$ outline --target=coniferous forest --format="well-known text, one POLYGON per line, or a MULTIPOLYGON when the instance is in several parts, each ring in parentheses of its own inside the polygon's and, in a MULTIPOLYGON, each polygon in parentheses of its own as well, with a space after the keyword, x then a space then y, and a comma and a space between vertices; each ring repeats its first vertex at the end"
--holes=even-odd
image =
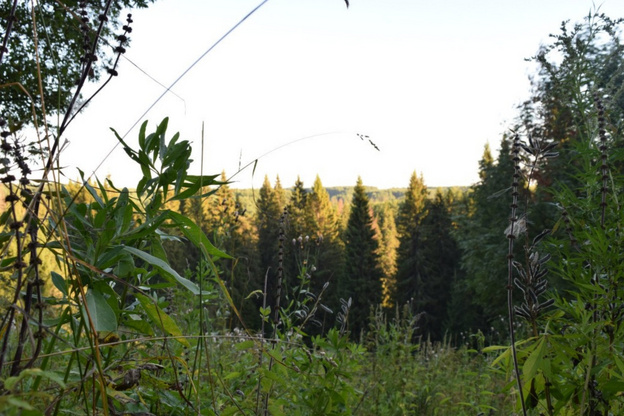
POLYGON ((318 175, 313 183, 283 184, 279 177, 265 178, 261 189, 232 189, 225 173, 190 175, 191 141, 168 129, 168 119, 141 125, 136 143, 112 131, 130 162, 139 166, 143 175, 133 188, 118 187, 111 178, 81 176, 67 182, 57 161, 65 130, 85 100, 80 93, 85 84, 116 75, 116 61, 125 51, 132 28, 132 15, 120 16, 121 7, 147 7, 150 2, 126 0, 95 5, 85 2, 4 2, 0 9, 4 29, 0 54, 0 101, 2 202, 0 221, 0 414, 13 415, 603 415, 624 415, 624 262, 622 191, 624 184, 624 46, 620 39, 623 22, 596 12, 577 23, 565 22, 532 59, 537 67, 530 94, 494 150, 486 143, 478 165, 479 181, 469 187, 432 188, 417 170, 394 189, 369 188, 356 173, 350 186, 326 188, 318 175), (46 36, 34 36, 27 23, 37 18, 46 22, 46 36), (115 45, 113 57, 97 49, 99 38, 115 45))

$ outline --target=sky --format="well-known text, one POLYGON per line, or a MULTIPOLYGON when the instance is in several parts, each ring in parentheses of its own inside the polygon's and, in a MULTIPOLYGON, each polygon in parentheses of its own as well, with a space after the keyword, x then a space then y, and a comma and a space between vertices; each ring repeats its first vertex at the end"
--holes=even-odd
MULTIPOLYGON (((169 117, 169 138, 177 131, 194 146, 191 173, 217 174, 225 171, 234 188, 260 188, 266 174, 273 184, 278 174, 283 187, 292 187, 298 175, 308 188, 318 174, 324 186, 354 186, 359 175, 365 185, 381 188, 406 187, 413 171, 422 174, 428 186, 469 186, 478 180, 477 167, 486 143, 496 149, 504 132, 511 126, 518 104, 528 98, 534 66, 528 61, 559 27, 563 20, 580 21, 596 7, 591 0, 383 0, 351 0, 349 9, 343 0, 269 0, 193 67, 191 65, 262 0, 158 0, 147 9, 133 11, 131 44, 118 69, 119 74, 72 124, 65 135, 69 142, 60 159, 66 178, 78 178, 76 167, 101 178, 110 175, 115 185, 134 187, 140 178, 140 170, 125 155, 109 128, 115 128, 132 146, 137 144, 138 124, 147 119, 149 132, 165 117, 169 117), (144 116, 145 112, 166 90, 156 82, 169 86, 188 69, 186 75, 144 116), (368 136, 377 149, 359 135, 368 136)), ((606 0, 596 5, 611 18, 624 16, 622 0, 606 0)))

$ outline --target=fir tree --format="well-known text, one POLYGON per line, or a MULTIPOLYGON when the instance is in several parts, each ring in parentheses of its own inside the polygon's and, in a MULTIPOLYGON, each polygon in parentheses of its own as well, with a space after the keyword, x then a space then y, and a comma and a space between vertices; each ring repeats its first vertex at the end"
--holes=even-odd
POLYGON ((474 323, 476 329, 489 327, 500 315, 505 313, 506 303, 505 278, 507 271, 507 247, 504 232, 509 222, 509 194, 510 184, 514 169, 510 154, 510 144, 507 138, 503 136, 497 162, 494 162, 489 146, 485 147, 482 159, 479 163, 479 172, 480 182, 473 186, 471 195, 472 211, 470 215, 461 225, 460 247, 463 253, 461 262, 467 281, 460 284, 466 296, 466 301, 476 304, 480 310, 480 321, 474 323))
POLYGON ((459 248, 452 233, 453 227, 447 201, 438 189, 433 200, 427 202, 427 212, 421 224, 422 256, 422 285, 421 296, 414 300, 414 308, 418 311, 423 313, 419 326, 421 333, 428 335, 432 340, 441 341, 446 331, 444 326, 447 320, 447 310, 450 298, 451 285, 458 271, 460 262, 460 255, 459 248))
POLYGON ((306 256, 307 250, 305 246, 309 243, 309 237, 310 231, 306 223, 306 208, 307 192, 303 186, 303 183, 298 176, 291 194, 288 206, 288 220, 287 235, 285 247, 285 277, 284 281, 285 293, 289 293, 297 286, 299 282, 298 278, 306 256))
POLYGON ((382 272, 382 278, 383 298, 382 303, 384 307, 389 308, 394 306, 394 302, 396 290, 397 252, 399 246, 399 242, 394 212, 396 211, 387 203, 383 203, 378 219, 381 241, 379 248, 380 265, 382 272))
POLYGON ((413 299, 419 299, 422 295, 422 272, 423 260, 421 250, 422 243, 420 225, 426 213, 426 204, 427 190, 422 177, 418 177, 415 172, 411 175, 409 186, 404 199, 400 206, 397 222, 397 229, 399 237, 399 246, 397 256, 397 262, 398 266, 396 278, 397 291, 396 296, 396 304, 402 305, 413 299))
POLYGON ((241 204, 231 188, 227 185, 226 172, 222 172, 221 179, 222 185, 204 201, 203 206, 205 221, 204 230, 216 246, 230 255, 235 259, 221 259, 218 264, 220 271, 220 278, 224 280, 236 307, 241 313, 247 326, 251 328, 258 328, 260 323, 258 309, 260 297, 248 299, 248 294, 256 290, 262 290, 264 283, 263 278, 264 274, 260 272, 258 263, 256 234, 250 220, 245 214, 246 209, 241 204))
POLYGON ((337 291, 337 283, 341 280, 344 264, 344 247, 341 237, 341 228, 334 208, 331 203, 330 198, 319 177, 317 176, 313 185, 312 192, 306 196, 306 218, 307 228, 310 232, 311 239, 315 240, 317 245, 316 250, 312 255, 311 264, 315 266, 316 270, 312 277, 311 289, 316 293, 320 293, 325 283, 330 281, 330 285, 324 296, 327 304, 332 310, 336 310, 339 306, 337 291))
POLYGON ((355 337, 359 336, 360 332, 366 329, 371 307, 374 308, 382 302, 382 289, 381 280, 383 273, 380 266, 379 255, 379 245, 373 225, 373 218, 366 193, 361 178, 358 178, 354 191, 348 222, 344 235, 345 249, 345 274, 339 285, 339 296, 347 300, 350 296, 353 300, 349 316, 349 328, 355 337))
POLYGON ((221 180, 224 184, 219 187, 214 193, 208 197, 204 198, 201 204, 204 216, 202 227, 209 237, 211 235, 213 244, 227 251, 226 245, 237 218, 238 207, 232 190, 227 184, 227 179, 224 171, 221 175, 221 180))
POLYGON ((303 236, 306 231, 306 220, 305 216, 306 210, 307 193, 300 178, 298 177, 295 183, 288 206, 289 210, 290 235, 296 238, 303 236))
POLYGON ((283 211, 283 206, 280 205, 280 197, 279 192, 272 188, 266 175, 263 184, 259 192, 259 198, 257 202, 257 213, 256 224, 258 236, 258 250, 260 269, 264 275, 267 282, 267 304, 275 308, 274 302, 276 293, 279 263, 278 259, 280 226, 280 221, 283 211))

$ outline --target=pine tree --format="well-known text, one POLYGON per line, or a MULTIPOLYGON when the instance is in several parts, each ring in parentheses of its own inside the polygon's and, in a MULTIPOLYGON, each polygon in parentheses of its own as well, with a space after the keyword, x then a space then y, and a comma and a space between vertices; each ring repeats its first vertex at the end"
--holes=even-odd
POLYGON ((411 176, 408 189, 405 195, 405 199, 400 205, 397 223, 397 229, 399 237, 399 246, 397 256, 398 265, 396 279, 397 290, 396 295, 396 304, 402 305, 410 301, 421 297, 423 288, 422 281, 422 274, 423 260, 421 250, 422 243, 420 225, 426 213, 426 204, 427 190, 422 177, 418 177, 415 171, 411 176))
POLYGON ((353 300, 349 316, 349 328, 355 337, 359 336, 360 332, 366 329, 371 307, 375 307, 381 303, 383 295, 381 281, 383 273, 380 266, 379 254, 379 245, 373 225, 373 217, 367 196, 361 178, 358 178, 355 188, 347 225, 344 235, 345 249, 345 274, 339 285, 339 296, 347 300, 350 296, 353 300))

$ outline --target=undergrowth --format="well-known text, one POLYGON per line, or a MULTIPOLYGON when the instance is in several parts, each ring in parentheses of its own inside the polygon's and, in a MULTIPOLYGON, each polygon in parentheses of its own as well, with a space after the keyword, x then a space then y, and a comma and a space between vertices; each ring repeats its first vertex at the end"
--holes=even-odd
MULTIPOLYGON (((147 121, 141 125, 136 149, 114 130, 111 134, 143 175, 133 190, 80 174, 90 201, 82 201, 59 182, 62 134, 77 112, 80 92, 91 73, 113 1, 96 11, 82 1, 72 18, 84 38, 79 80, 53 130, 43 101, 31 112, 37 139, 27 140, 2 118, 0 174, 7 190, 6 208, 0 217, 1 270, 4 283, 0 316, 0 413, 8 415, 405 415, 575 414, 596 416, 623 413, 624 369, 621 293, 622 212, 621 205, 621 121, 610 117, 610 96, 593 84, 570 84, 579 114, 576 182, 552 191, 552 203, 561 214, 551 230, 532 230, 528 226, 534 201, 531 187, 541 169, 557 156, 556 143, 534 136, 530 128, 513 136, 514 171, 508 242, 508 283, 510 346, 485 346, 483 333, 473 334, 467 344, 435 343, 416 335, 420 315, 411 313, 409 306, 391 311, 372 308, 370 322, 357 343, 349 335, 349 315, 353 299, 341 299, 335 327, 311 332, 318 312, 332 313, 322 300, 333 288, 326 284, 315 294, 311 285, 315 268, 302 258, 295 286, 282 287, 284 229, 280 228, 276 292, 258 289, 248 295, 265 299, 258 310, 263 330, 249 331, 223 279, 220 262, 231 257, 214 246, 197 222, 169 208, 175 201, 205 199, 223 185, 216 175, 189 175, 191 143, 167 132, 168 119, 163 119, 149 134, 147 121), (188 241, 202 253, 198 267, 181 275, 171 267, 163 242, 188 241), (567 293, 549 292, 546 277, 550 269, 571 287, 567 293), (523 319, 528 329, 516 339, 515 329, 523 319), (44 268, 44 256, 54 258, 54 269, 44 268), (32 180, 34 165, 41 167, 43 176, 32 180), (91 13, 99 24, 89 28, 91 13), (513 299, 519 289, 523 298, 513 299)), ((124 52, 132 20, 129 14, 114 50, 117 58, 124 52)), ((33 10, 34 35, 37 40, 36 14, 33 10)), ((117 74, 114 64, 108 71, 111 78, 117 74)), ((50 80, 38 73, 40 85, 50 80)), ((8 24, 5 40, 12 34, 8 24)))

